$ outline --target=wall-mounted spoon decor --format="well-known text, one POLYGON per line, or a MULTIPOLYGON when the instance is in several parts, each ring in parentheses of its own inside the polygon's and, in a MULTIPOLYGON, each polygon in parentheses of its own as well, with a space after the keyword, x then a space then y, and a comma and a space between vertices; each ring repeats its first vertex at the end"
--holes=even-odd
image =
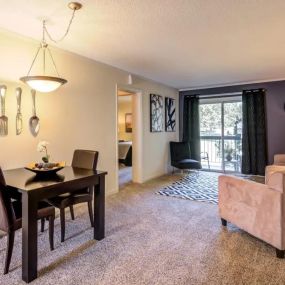
POLYGON ((7 87, 5 85, 1 85, 3 86, 0 86, 1 106, 1 110, 0 123, 0 136, 4 136, 8 135, 8 118, 9 117, 5 116, 5 100, 7 87))
POLYGON ((32 96, 33 108, 33 115, 30 119, 29 122, 30 130, 32 134, 32 135, 36 137, 38 135, 40 127, 40 121, 36 114, 36 102, 35 104, 36 91, 32 89, 31 92, 32 96))
POLYGON ((20 135, 22 132, 22 128, 23 124, 22 121, 21 106, 21 102, 22 90, 19 86, 15 91, 16 93, 17 107, 16 124, 16 135, 20 135))

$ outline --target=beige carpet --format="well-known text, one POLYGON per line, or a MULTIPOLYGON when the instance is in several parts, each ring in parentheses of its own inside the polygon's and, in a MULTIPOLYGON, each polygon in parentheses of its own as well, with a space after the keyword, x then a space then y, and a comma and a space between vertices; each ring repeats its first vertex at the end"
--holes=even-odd
MULTIPOLYGON (((167 176, 142 185, 129 185, 119 193, 107 198, 106 211, 106 238, 99 242, 93 241, 86 207, 76 208, 76 221, 67 221, 67 241, 60 244, 60 230, 58 218, 56 222, 55 250, 50 253, 49 248, 47 231, 39 235, 39 278, 30 284, 98 284, 102 285, 155 284, 169 285, 180 284, 285 284, 285 260, 275 259, 275 252, 273 248, 232 226, 227 229, 221 227, 216 205, 161 196, 154 194, 159 188, 181 177, 175 176, 167 176)), ((21 280, 21 230, 17 235, 9 275, 0 276, 0 284, 24 284, 21 280)), ((0 271, 3 271, 6 238, 0 238, 0 271)))
POLYGON ((131 183, 132 181, 132 167, 129 167, 122 164, 120 164, 119 167, 119 172, 118 170, 119 178, 119 188, 121 189, 127 186, 127 184, 131 183))

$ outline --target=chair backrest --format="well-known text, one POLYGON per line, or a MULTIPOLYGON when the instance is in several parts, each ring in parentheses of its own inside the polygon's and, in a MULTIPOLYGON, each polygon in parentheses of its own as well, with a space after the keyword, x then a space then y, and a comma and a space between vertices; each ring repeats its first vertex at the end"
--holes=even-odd
POLYGON ((170 149, 171 157, 171 161, 178 161, 191 158, 190 144, 187 142, 170 142, 170 149))
POLYGON ((75 150, 73 155, 72 166, 73 167, 81 168, 85 169, 96 170, 97 168, 98 157, 99 153, 98 151, 82 150, 75 150))
POLYGON ((1 167, 0 168, 0 229, 3 231, 8 232, 9 229, 13 224, 15 220, 15 214, 13 209, 12 202, 10 196, 7 191, 7 188, 4 176, 1 167))

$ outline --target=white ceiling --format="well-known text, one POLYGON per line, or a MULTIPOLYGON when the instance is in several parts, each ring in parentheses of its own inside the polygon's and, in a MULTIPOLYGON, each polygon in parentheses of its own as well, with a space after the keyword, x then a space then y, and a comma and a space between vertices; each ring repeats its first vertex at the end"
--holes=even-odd
MULTIPOLYGON (((80 2, 85 6, 76 15, 69 36, 58 46, 62 48, 117 67, 177 88, 209 86, 251 81, 258 81, 285 78, 285 0, 85 0, 80 2)), ((41 19, 45 18, 49 19, 48 27, 54 36, 60 36, 66 28, 71 11, 66 6, 69 1, 57 0, 0 0, 1 7, 0 27, 36 39, 41 39, 41 19)))

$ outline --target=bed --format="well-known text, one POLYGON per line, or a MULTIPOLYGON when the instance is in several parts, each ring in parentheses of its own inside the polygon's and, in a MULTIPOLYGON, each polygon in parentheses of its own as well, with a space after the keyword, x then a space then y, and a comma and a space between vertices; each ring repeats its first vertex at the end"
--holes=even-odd
POLYGON ((132 142, 130 141, 119 141, 118 144, 119 162, 119 163, 123 163, 126 166, 132 166, 132 142))

